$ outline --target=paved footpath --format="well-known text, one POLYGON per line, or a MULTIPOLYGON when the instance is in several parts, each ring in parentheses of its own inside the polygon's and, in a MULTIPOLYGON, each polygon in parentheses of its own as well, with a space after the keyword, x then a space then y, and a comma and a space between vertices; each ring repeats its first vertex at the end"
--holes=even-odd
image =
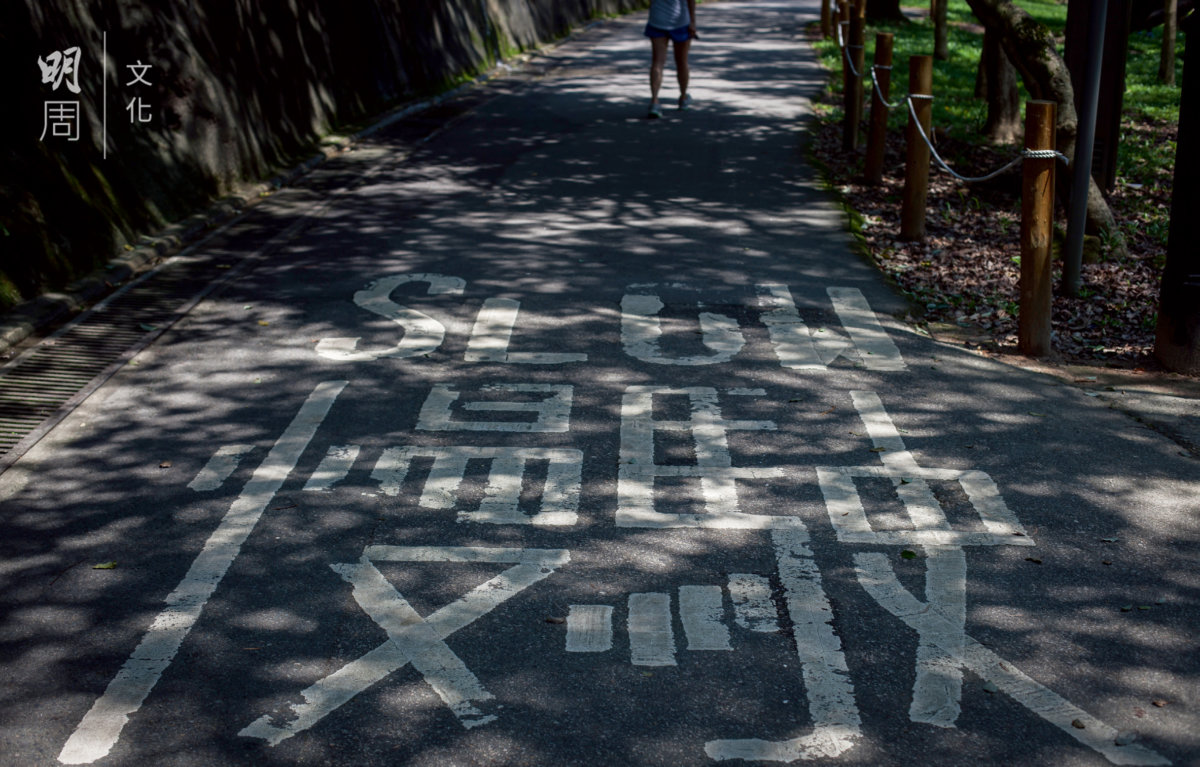
POLYGON ((239 220, 196 254, 228 269, 225 283, 114 377, 0 478, 0 763, 7 765, 691 765, 772 761, 854 765, 1200 765, 1198 464, 1177 445, 1067 385, 932 342, 894 319, 906 306, 850 248, 839 209, 824 195, 800 148, 811 96, 825 79, 802 40, 812 3, 753 1, 704 4, 693 58, 695 109, 645 120, 648 52, 640 15, 600 24, 519 71, 389 128, 239 220), (444 123, 426 142, 412 136, 444 123))

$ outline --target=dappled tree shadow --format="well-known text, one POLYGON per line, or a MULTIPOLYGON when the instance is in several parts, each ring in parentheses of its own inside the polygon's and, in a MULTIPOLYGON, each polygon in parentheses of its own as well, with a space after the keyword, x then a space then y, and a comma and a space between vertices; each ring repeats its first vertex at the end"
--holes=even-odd
MULTIPOLYGON (((398 123, 255 210, 198 256, 227 266, 266 244, 303 212, 315 217, 303 235, 260 252, 256 263, 209 298, 5 476, 0 563, 0 645, 10 681, 0 693, 0 725, 9 748, 51 764, 45 743, 61 744, 122 663, 303 401, 322 380, 351 381, 248 540, 173 663, 126 729, 112 756, 118 763, 190 764, 699 763, 705 740, 723 737, 789 738, 810 728, 792 633, 758 634, 736 628, 734 653, 680 652, 677 669, 633 667, 621 638, 627 594, 675 590, 680 583, 721 585, 732 572, 779 579, 768 535, 756 531, 622 529, 614 526, 622 395, 636 383, 765 390, 728 406, 727 418, 776 422, 775 432, 731 432, 730 449, 739 465, 786 467, 785 477, 741 483, 742 504, 754 513, 799 516, 808 528, 847 657, 868 741, 840 758, 845 764, 953 763, 968 749, 996 763, 1100 763, 1096 756, 968 674, 959 731, 912 725, 905 718, 917 638, 860 588, 852 555, 882 550, 913 594, 923 594, 923 561, 901 559, 899 548, 838 543, 816 480, 815 467, 878 465, 848 392, 877 391, 919 466, 987 471, 1038 546, 968 549, 968 633, 1066 698, 1121 727, 1132 719, 1124 704, 1183 690, 1194 673, 1189 653, 1200 532, 1193 517, 1194 476, 1168 443, 1076 391, 930 342, 888 318, 906 308, 851 251, 834 208, 801 158, 793 135, 806 118, 803 99, 825 75, 795 48, 801 22, 783 2, 714 7, 694 52, 696 111, 645 121, 647 48, 634 21, 618 22, 555 55, 536 77, 508 80, 466 96, 473 107, 398 123), (236 734, 260 715, 282 713, 307 687, 385 640, 329 565, 357 561, 367 544, 507 546, 571 550, 571 564, 446 640, 504 705, 502 727, 465 730, 411 668, 395 672, 315 727, 273 748, 236 734), (563 447, 584 451, 579 524, 565 529, 453 523, 455 511, 420 507, 423 463, 388 497, 370 474, 383 449, 407 444, 563 447), (785 371, 772 350, 754 285, 788 284, 809 327, 839 333, 825 287, 857 287, 870 299, 909 365, 905 372, 874 372, 841 357, 825 372, 785 371), (432 384, 472 389, 495 382, 570 384, 574 394, 570 433, 432 432, 414 428, 432 384), (700 310, 739 319, 748 343, 732 364, 681 368, 639 362, 621 348, 620 301, 633 283, 694 285, 660 287, 671 327, 695 327, 700 310), (338 364, 315 354, 321 338, 358 337, 359 348, 391 347, 400 339, 397 324, 361 310, 350 298, 370 280, 398 273, 447 274, 467 281, 462 295, 428 296, 417 282, 397 289, 392 298, 443 323, 446 341, 425 357, 338 364), (495 296, 522 302, 512 350, 586 352, 589 361, 552 366, 469 363, 463 357, 481 302, 495 296), (618 644, 607 654, 564 654, 561 618, 572 604, 615 604, 618 644), (327 493, 302 489, 329 447, 361 447, 351 472, 327 493), (221 445, 252 445, 232 476, 214 491, 186 487, 221 445), (1157 601, 1155 609, 1122 614, 1120 605, 1157 601), (322 209, 311 205, 353 181, 322 209), (459 121, 425 140, 444 118, 459 121)), ((497 574, 496 567, 392 564, 384 572, 424 615, 497 574)), ((1157 726, 1153 746, 1178 757, 1196 747, 1183 730, 1157 726)), ((937 487, 956 526, 980 524, 948 482, 937 487)), ((670 356, 705 353, 695 332, 664 336, 670 356)), ((479 503, 482 480, 474 474, 457 509, 479 503)), ((686 446, 663 444, 672 461, 694 461, 686 446)))

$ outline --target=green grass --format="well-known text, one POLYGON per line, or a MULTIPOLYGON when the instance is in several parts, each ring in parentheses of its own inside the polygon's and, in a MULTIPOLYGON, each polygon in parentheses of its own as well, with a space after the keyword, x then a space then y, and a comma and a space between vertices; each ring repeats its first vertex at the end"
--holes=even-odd
MULTIPOLYGON (((950 0, 947 10, 949 61, 934 61, 933 90, 933 124, 958 138, 969 140, 978 134, 986 119, 986 103, 974 95, 975 79, 981 47, 981 35, 961 28, 955 24, 979 24, 964 0, 950 0)), ((1134 34, 1130 40, 1125 108, 1127 114, 1163 121, 1177 122, 1180 90, 1178 86, 1165 86, 1157 83, 1158 52, 1161 39, 1161 28, 1134 34)), ((868 28, 865 41, 867 66, 873 61, 876 32, 890 32, 895 36, 891 96, 893 102, 906 92, 908 59, 911 55, 931 54, 933 47, 933 25, 927 18, 912 23, 876 25, 868 28)), ((1062 34, 1066 21, 1066 3, 1054 0, 1023 0, 1018 4, 1057 35, 1062 34)), ((839 77, 834 88, 840 90, 840 59, 836 43, 822 40, 816 47, 824 62, 839 77)), ((890 116, 890 124, 897 128, 907 121, 905 110, 896 109, 890 116)), ((1184 34, 1178 33, 1177 58, 1184 52, 1184 34)), ((1027 95, 1022 86, 1021 97, 1025 101, 1027 95)), ((1159 147, 1158 156, 1165 152, 1165 147, 1159 147)), ((1177 59, 1177 83, 1180 63, 1177 59)))
MULTIPOLYGON (((1157 76, 1162 27, 1130 35, 1122 134, 1118 158, 1118 183, 1136 190, 1157 187, 1159 194, 1138 193, 1126 203, 1129 219, 1124 226, 1135 228, 1165 246, 1169 215, 1161 197, 1168 197, 1176 151, 1176 142, 1162 139, 1163 130, 1177 124, 1185 37, 1180 32, 1177 39, 1176 86, 1158 84, 1157 76)), ((986 120, 987 102, 975 96, 975 82, 983 35, 962 27, 979 23, 964 0, 950 0, 947 11, 949 60, 934 61, 932 122, 935 128, 967 143, 984 144, 981 130, 986 120)), ((933 53, 933 25, 929 19, 920 19, 909 23, 868 26, 865 42, 867 67, 873 61, 876 32, 891 32, 894 37, 894 55, 890 101, 897 101, 907 90, 907 62, 912 55, 933 53)), ((1060 37, 1065 29, 1067 5, 1057 0, 1020 0, 1019 5, 1060 37)), ((831 90, 841 91, 841 59, 835 42, 819 41, 815 48, 832 74, 831 90)), ((889 130, 901 131, 908 120, 907 107, 890 110, 889 130)), ((821 116, 826 120, 841 120, 841 107, 834 107, 821 116)), ((1028 97, 1022 86, 1019 94, 1023 103, 1028 97)))
POLYGON ((22 297, 15 284, 11 282, 4 273, 0 270, 0 310, 7 310, 21 301, 22 297))

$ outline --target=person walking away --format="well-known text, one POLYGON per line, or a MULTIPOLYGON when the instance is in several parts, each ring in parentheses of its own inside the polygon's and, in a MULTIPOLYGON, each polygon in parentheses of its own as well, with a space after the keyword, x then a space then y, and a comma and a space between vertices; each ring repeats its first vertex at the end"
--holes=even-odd
POLYGON ((658 118, 662 116, 659 94, 663 81, 668 42, 671 41, 680 93, 678 103, 679 109, 684 110, 690 106, 691 98, 687 92, 689 76, 688 56, 691 40, 697 39, 695 17, 695 0, 652 0, 647 24, 644 34, 650 39, 652 46, 652 59, 650 75, 651 101, 648 113, 648 118, 658 118))

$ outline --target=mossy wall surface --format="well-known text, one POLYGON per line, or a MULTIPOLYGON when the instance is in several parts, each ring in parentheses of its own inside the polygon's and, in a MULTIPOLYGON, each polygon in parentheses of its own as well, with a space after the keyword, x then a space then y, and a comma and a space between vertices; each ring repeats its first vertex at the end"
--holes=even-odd
POLYGON ((352 124, 483 70, 500 58, 553 40, 592 18, 646 7, 648 0, 121 0, 5 0, 0 6, 0 60, 9 98, 0 134, 0 308, 65 283, 109 259, 124 243, 195 211, 244 182, 260 180, 299 157, 337 126, 352 124), (43 81, 38 59, 79 46, 78 95, 68 90, 69 75, 57 89, 43 81), (53 136, 46 123, 46 103, 79 102, 79 140, 53 136), (137 122, 126 106, 137 98, 147 105, 150 122, 137 122), (137 63, 151 65, 142 75, 149 85, 134 82, 137 63), (102 140, 107 100, 107 159, 102 140))

